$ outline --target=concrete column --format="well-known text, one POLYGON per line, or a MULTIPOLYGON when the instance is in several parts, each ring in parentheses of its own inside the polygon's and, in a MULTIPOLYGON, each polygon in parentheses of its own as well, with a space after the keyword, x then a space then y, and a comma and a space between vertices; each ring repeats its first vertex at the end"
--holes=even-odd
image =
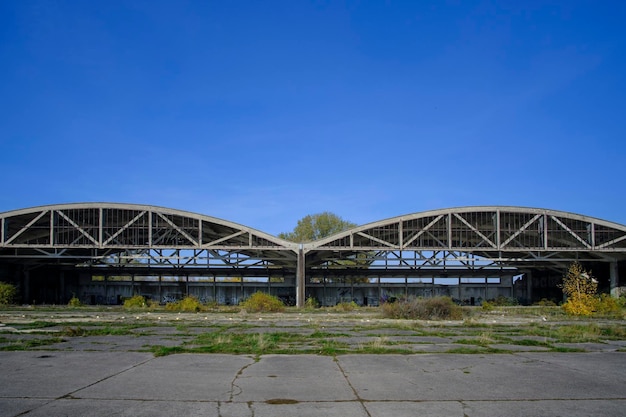
POLYGON ((525 275, 526 275, 526 285, 527 283, 526 291, 526 295, 528 305, 532 304, 532 281, 533 277, 532 275, 532 271, 527 271, 525 275))
POLYGON ((618 265, 617 261, 612 261, 610 264, 610 293, 612 297, 617 298, 621 295, 617 292, 619 292, 618 286, 619 287, 618 265))
POLYGON ((301 244, 298 253, 297 261, 296 278, 296 304, 298 308, 304 307, 305 301, 305 273, 306 269, 305 262, 305 255, 304 250, 301 244))
POLYGON ((485 277, 485 294, 484 301, 487 301, 489 299, 488 296, 489 295, 488 292, 489 288, 488 283, 488 277, 485 277))

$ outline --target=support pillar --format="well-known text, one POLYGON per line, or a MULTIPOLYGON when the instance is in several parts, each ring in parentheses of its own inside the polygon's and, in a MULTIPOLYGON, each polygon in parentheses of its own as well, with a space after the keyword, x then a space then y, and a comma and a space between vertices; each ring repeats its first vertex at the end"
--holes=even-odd
POLYGON ((305 303, 305 273, 306 269, 305 264, 305 255, 302 243, 298 251, 297 263, 296 276, 296 304, 298 308, 303 308, 305 303))
POLYGON ((618 265, 617 261, 612 261, 610 264, 610 295, 615 298, 617 298, 620 296, 619 291, 619 282, 618 269, 618 265))
POLYGON ((526 275, 526 296, 528 305, 532 305, 532 279, 533 281, 532 271, 527 271, 525 275, 526 275))
POLYGON ((162 287, 162 278, 161 274, 159 274, 158 279, 158 290, 159 304, 163 302, 162 287))
POLYGON ((485 295, 483 300, 486 301, 489 299, 488 296, 488 292, 489 288, 488 283, 488 277, 485 277, 485 295))

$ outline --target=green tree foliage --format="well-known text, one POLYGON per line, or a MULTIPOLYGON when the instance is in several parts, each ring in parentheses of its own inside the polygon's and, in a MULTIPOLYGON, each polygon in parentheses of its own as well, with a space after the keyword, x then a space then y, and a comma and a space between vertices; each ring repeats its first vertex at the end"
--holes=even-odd
POLYGON ((349 229, 358 226, 351 222, 344 220, 340 217, 330 212, 317 213, 319 214, 308 215, 299 220, 296 226, 292 232, 279 233, 280 238, 294 242, 303 243, 318 240, 349 229))
MULTIPOLYGON (((308 215, 298 221, 297 225, 292 232, 284 233, 280 233, 278 236, 283 239, 300 243, 304 243, 318 240, 349 229, 356 227, 357 224, 350 222, 331 212, 317 213, 319 214, 308 215)), ((344 259, 335 260, 336 264, 347 266, 359 266, 366 267, 372 262, 368 258, 368 254, 358 253, 344 259)), ((347 280, 336 280, 333 282, 351 282, 355 283, 362 282, 368 282, 368 278, 350 278, 347 280)))
POLYGON ((17 289, 14 285, 4 282, 0 282, 0 305, 14 304, 17 296, 17 289))

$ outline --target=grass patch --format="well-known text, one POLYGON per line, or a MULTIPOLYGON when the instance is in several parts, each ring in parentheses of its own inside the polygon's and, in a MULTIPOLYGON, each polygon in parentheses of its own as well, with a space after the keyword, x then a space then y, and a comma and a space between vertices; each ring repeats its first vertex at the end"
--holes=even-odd
POLYGON ((167 347, 159 345, 155 345, 150 347, 150 351, 154 354, 155 357, 168 356, 166 355, 185 353, 188 351, 186 349, 180 346, 167 347))
POLYGON ((463 312, 462 308, 454 303, 450 297, 434 297, 432 298, 412 298, 383 304, 382 309, 383 316, 387 318, 402 319, 439 320, 460 320, 463 316, 463 312))
POLYGON ((59 325, 59 323, 47 321, 35 321, 28 323, 5 323, 9 326, 21 330, 43 329, 46 328, 54 327, 59 325))
POLYGON ((466 347, 460 347, 456 348, 453 348, 446 351, 445 353, 454 354, 483 354, 489 352, 485 349, 474 348, 466 347))
POLYGON ((64 336, 73 337, 100 336, 113 335, 119 336, 126 335, 139 335, 131 330, 139 326, 106 326, 93 328, 84 328, 79 326, 75 327, 68 326, 64 327, 62 333, 64 336))
POLYGON ((553 346, 549 343, 531 339, 522 339, 520 340, 511 340, 510 343, 515 345, 524 346, 533 346, 545 347, 549 347, 553 346))
POLYGON ((556 346, 550 348, 550 352, 565 353, 574 353, 587 352, 586 350, 581 348, 561 347, 556 347, 556 346))
POLYGON ((65 340, 59 337, 53 337, 55 338, 35 339, 23 339, 10 341, 9 344, 0 347, 0 351, 21 351, 38 348, 54 344, 63 342, 65 340))
POLYGON ((337 337, 350 337, 351 335, 352 334, 346 333, 339 333, 341 332, 335 333, 329 332, 315 331, 308 337, 315 339, 323 339, 337 337))
POLYGON ((575 324, 559 326, 554 331, 554 336, 560 343, 575 343, 598 342, 602 334, 601 328, 596 323, 589 323, 587 324, 575 324))
MULTIPOLYGON (((152 311, 142 315, 141 320, 129 316, 122 306, 94 309, 87 306, 78 310, 56 307, 53 318, 50 312, 43 313, 37 309, 12 309, 9 314, 3 312, 3 321, 8 327, 35 334, 30 336, 15 334, 1 338, 2 350, 28 350, 73 337, 108 336, 155 336, 156 341, 142 347, 143 351, 150 351, 159 356, 177 353, 218 353, 258 355, 273 354, 318 354, 332 356, 350 353, 361 354, 400 354, 441 351, 436 346, 423 348, 422 344, 457 343, 450 353, 501 353, 496 344, 543 347, 553 352, 584 352, 575 345, 567 348, 554 346, 563 343, 601 343, 608 340, 626 340, 626 328, 621 320, 593 318, 572 318, 560 313, 562 321, 527 319, 500 321, 500 306, 497 315, 476 316, 462 321, 426 321, 380 318, 381 309, 359 309, 349 313, 320 309, 310 312, 287 307, 283 314, 236 315, 219 312, 210 315, 161 312, 157 314, 152 311), (413 351, 414 337, 434 337, 448 340, 418 341, 419 352, 413 351), (167 345, 173 342, 180 346, 160 347, 159 343, 167 345)), ((535 313, 525 313, 525 307, 501 307, 515 317, 525 317, 535 313)))

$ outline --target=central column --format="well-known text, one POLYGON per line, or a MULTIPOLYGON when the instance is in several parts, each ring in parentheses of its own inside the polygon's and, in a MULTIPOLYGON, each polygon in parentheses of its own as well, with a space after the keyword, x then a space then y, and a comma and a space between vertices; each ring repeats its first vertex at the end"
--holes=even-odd
POLYGON ((531 305, 533 300, 532 289, 533 289, 532 284, 533 277, 532 270, 531 272, 530 270, 526 272, 526 279, 527 277, 526 286, 527 284, 526 291, 527 301, 528 305, 531 305))
POLYGON ((618 269, 618 265, 617 261, 612 261, 610 264, 610 293, 612 297, 617 298, 620 296, 619 291, 619 282, 618 269))
POLYGON ((300 244, 298 252, 297 262, 296 277, 296 304, 298 308, 304 307, 305 299, 305 255, 302 243, 300 244))

